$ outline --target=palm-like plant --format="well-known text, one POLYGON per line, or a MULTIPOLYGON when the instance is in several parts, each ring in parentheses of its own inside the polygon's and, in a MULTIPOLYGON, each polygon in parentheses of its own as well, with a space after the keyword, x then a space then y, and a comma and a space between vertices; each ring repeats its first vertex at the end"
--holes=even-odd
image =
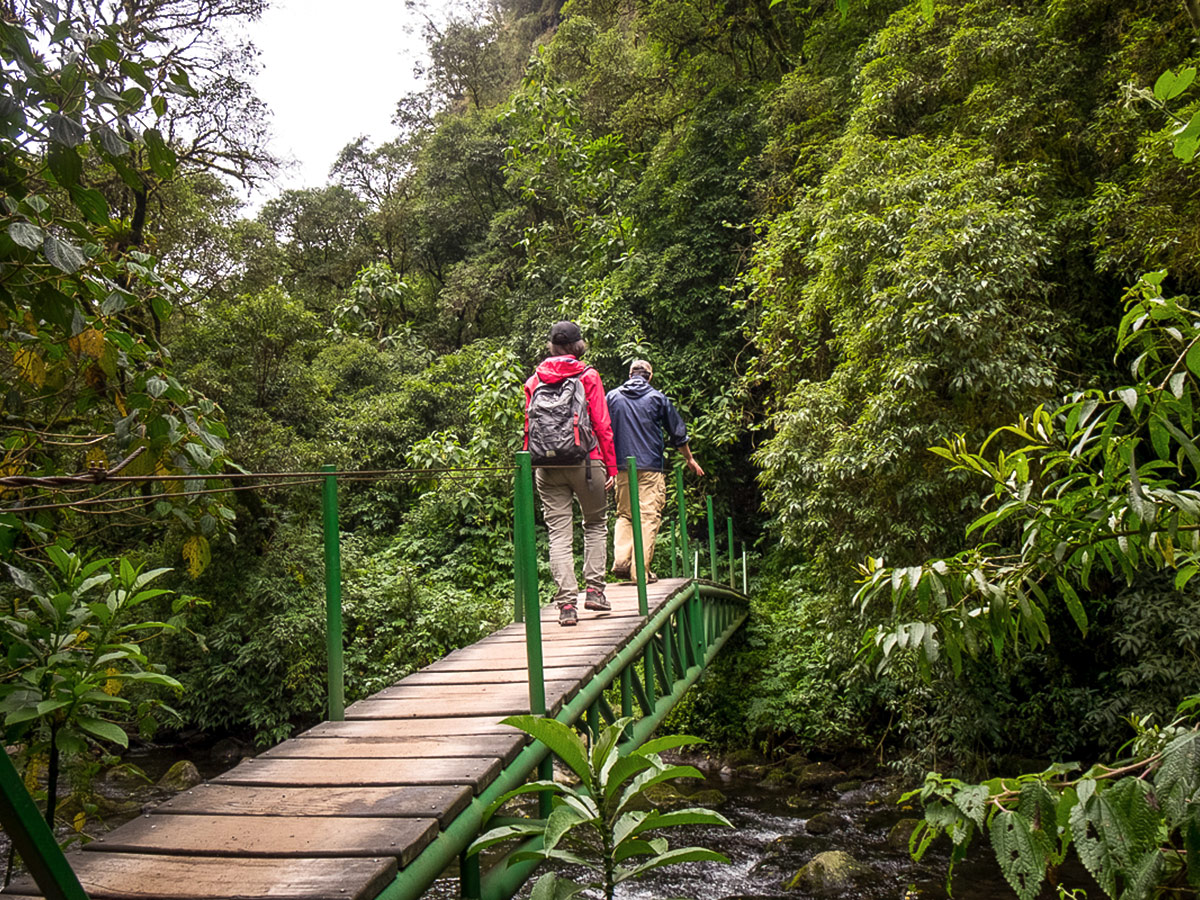
POLYGON ((616 885, 663 865, 702 860, 730 862, 723 854, 696 846, 670 850, 666 838, 650 836, 653 832, 679 825, 732 825, 726 818, 709 809, 693 808, 664 812, 634 808, 648 787, 676 777, 702 777, 695 767, 663 763, 658 753, 675 747, 702 742, 698 738, 680 735, 654 739, 622 755, 617 745, 632 719, 622 718, 603 729, 590 749, 570 727, 556 720, 517 715, 503 720, 545 743, 580 780, 578 788, 552 781, 529 782, 499 798, 488 814, 517 795, 549 791, 554 795, 554 807, 548 819, 502 825, 481 835, 467 850, 471 854, 514 838, 542 835, 542 848, 511 854, 509 864, 529 859, 556 860, 590 869, 598 879, 583 886, 549 872, 535 886, 531 900, 567 900, 590 888, 601 888, 605 900, 613 899, 616 885))

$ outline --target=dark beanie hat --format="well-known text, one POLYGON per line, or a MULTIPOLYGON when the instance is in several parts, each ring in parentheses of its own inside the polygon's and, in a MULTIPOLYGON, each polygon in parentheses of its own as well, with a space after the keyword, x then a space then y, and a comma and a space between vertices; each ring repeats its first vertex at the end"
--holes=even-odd
POLYGON ((549 334, 549 341, 556 345, 566 347, 582 340, 582 332, 573 321, 565 320, 557 323, 551 327, 549 334))

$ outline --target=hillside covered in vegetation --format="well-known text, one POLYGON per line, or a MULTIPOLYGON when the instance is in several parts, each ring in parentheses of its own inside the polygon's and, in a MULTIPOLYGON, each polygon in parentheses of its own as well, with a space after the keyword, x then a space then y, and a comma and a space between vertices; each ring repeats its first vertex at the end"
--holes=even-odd
MULTIPOLYGON (((172 629, 147 650, 179 691, 133 683, 134 705, 92 717, 151 728, 162 698, 179 712, 167 724, 279 740, 321 714, 325 676, 319 492, 311 478, 244 489, 236 474, 472 467, 454 478, 388 476, 345 482, 342 498, 349 696, 362 696, 503 624, 511 607, 511 480, 485 470, 510 464, 520 436, 523 379, 541 357, 550 322, 577 319, 606 386, 621 383, 631 358, 645 357, 686 418, 707 477, 687 484, 696 513, 709 493, 751 551, 755 613, 735 652, 726 654, 677 723, 724 745, 828 751, 885 745, 908 773, 935 766, 983 776, 1020 759, 1109 758, 1129 736, 1128 717, 1165 722, 1200 680, 1200 592, 1190 580, 1200 467, 1192 423, 1200 361, 1187 297, 1200 291, 1200 167, 1196 162, 1196 4, 1122 0, 870 0, 502 0, 429 19, 427 91, 397 99, 394 141, 347 144, 322 187, 286 191, 246 218, 235 187, 269 179, 265 113, 241 75, 252 52, 215 37, 214 23, 259 15, 262 0, 143 0, 124 4, 0 3, 0 316, 4 476, 61 476, 89 470, 166 477, 103 507, 72 505, 73 494, 5 484, 0 543, 18 594, 44 575, 47 546, 175 570, 157 578, 175 594, 145 600, 172 629), (1145 317, 1123 321, 1130 303, 1145 303, 1145 317), (1050 542, 1064 520, 1083 524, 1050 542), (1008 509, 967 534, 974 519, 1008 509)), ((35 749, 54 739, 53 708, 28 714, 30 693, 7 691, 8 734, 35 749)), ((5 640, 21 631, 17 604, 5 640)))

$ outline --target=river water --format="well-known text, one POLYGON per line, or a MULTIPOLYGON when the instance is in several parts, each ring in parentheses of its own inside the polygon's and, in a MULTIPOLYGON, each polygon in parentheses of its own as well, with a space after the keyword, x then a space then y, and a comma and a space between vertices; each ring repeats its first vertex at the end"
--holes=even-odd
MULTIPOLYGON (((759 777, 763 768, 745 767, 734 772, 719 762, 710 763, 703 783, 684 787, 685 792, 719 790, 727 799, 717 807, 734 828, 677 828, 663 832, 673 847, 703 846, 728 855, 731 863, 687 863, 655 870, 640 880, 618 886, 618 900, 664 900, 683 897, 692 900, 802 900, 806 898, 870 900, 910 900, 952 897, 958 900, 1016 900, 996 864, 989 841, 976 835, 968 860, 956 867, 951 896, 945 889, 949 843, 942 837, 918 864, 908 854, 904 825, 893 831, 898 822, 921 816, 920 809, 896 803, 899 783, 884 772, 853 772, 837 784, 803 790, 759 777), (804 864, 823 851, 844 851, 864 866, 864 873, 843 889, 823 890, 785 887, 804 864)), ((1082 888, 1095 900, 1105 895, 1078 865, 1067 864, 1056 876, 1067 888, 1082 888)), ((425 894, 425 900, 449 900, 457 896, 457 879, 449 873, 425 894)), ((563 868, 555 870, 584 884, 588 880, 586 871, 563 868)), ((1039 897, 1053 900, 1059 893, 1047 884, 1039 897)), ((533 879, 519 896, 528 897, 533 879)))

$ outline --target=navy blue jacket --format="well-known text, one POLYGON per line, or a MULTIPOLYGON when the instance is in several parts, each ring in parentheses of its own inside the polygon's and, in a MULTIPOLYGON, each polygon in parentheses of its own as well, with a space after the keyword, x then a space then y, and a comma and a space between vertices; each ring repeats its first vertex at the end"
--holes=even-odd
POLYGON ((689 442, 685 424, 670 400, 661 392, 651 386, 643 376, 636 375, 620 386, 608 392, 607 402, 612 423, 618 468, 623 471, 627 468, 627 457, 634 456, 639 470, 663 471, 664 466, 664 430, 669 437, 673 447, 681 447, 689 442))

